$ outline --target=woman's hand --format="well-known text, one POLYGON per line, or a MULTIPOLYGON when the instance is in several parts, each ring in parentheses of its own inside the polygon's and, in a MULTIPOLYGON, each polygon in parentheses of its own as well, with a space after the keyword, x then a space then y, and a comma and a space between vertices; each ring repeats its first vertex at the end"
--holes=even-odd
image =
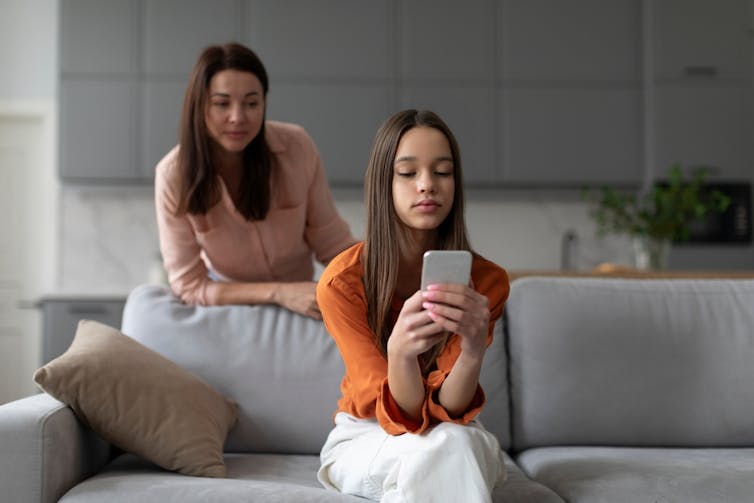
POLYGON ((443 329, 459 335, 461 339, 461 352, 468 357, 481 359, 486 349, 486 342, 488 334, 490 314, 487 297, 481 294, 468 286, 449 284, 434 284, 428 286, 426 291, 421 293, 423 301, 422 306, 430 318, 443 329))
POLYGON ((415 361, 418 356, 442 340, 444 333, 444 328, 433 320, 428 311, 422 308, 422 292, 418 291, 405 301, 387 343, 388 361, 392 358, 415 361))
POLYGON ((316 283, 312 282, 293 282, 289 283, 280 283, 273 297, 275 303, 292 311, 318 320, 322 318, 316 299, 316 283))

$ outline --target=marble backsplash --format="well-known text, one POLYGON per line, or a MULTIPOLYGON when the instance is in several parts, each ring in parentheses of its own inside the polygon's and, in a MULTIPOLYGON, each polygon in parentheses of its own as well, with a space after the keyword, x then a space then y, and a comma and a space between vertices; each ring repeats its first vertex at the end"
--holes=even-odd
POLYGON ((127 293, 132 288, 149 280, 151 267, 160 259, 152 189, 145 187, 63 187, 60 198, 59 229, 58 286, 63 291, 86 293, 127 293))
MULTIPOLYGON (((79 187, 61 186, 58 236, 59 248, 57 285, 61 291, 92 294, 105 293, 125 294, 139 284, 154 281, 154 269, 159 260, 159 252, 152 187, 79 187)), ((560 269, 566 252, 570 268, 588 269, 603 261, 627 262, 631 259, 625 242, 596 239, 586 206, 573 195, 532 193, 493 194, 486 192, 476 194, 472 192, 467 197, 467 219, 471 241, 478 252, 509 269, 560 269)), ((334 191, 337 206, 357 237, 364 236, 363 207, 360 194, 334 191)))

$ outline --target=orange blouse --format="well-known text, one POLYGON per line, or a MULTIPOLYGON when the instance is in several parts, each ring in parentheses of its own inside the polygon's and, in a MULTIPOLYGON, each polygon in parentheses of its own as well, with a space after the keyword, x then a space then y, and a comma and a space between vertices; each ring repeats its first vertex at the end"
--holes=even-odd
MULTIPOLYGON (((424 378, 426 392, 420 422, 404 416, 392 397, 388 384, 387 361, 376 345, 374 335, 368 324, 365 292, 363 283, 362 242, 351 247, 334 258, 325 270, 317 286, 317 299, 326 328, 337 344, 345 365, 345 374, 341 383, 342 396, 338 403, 338 410, 360 418, 376 418, 383 429, 391 435, 406 433, 421 433, 428 427, 439 422, 466 424, 478 414, 486 401, 481 385, 466 411, 459 417, 451 417, 438 400, 437 393, 453 366, 460 353, 460 337, 453 334, 436 361, 436 368, 424 378)), ((489 298, 490 320, 487 343, 491 343, 494 324, 500 317, 510 289, 507 274, 504 269, 476 254, 473 260, 471 276, 476 290, 489 298)), ((394 297, 391 316, 396 320, 403 303, 394 297)))

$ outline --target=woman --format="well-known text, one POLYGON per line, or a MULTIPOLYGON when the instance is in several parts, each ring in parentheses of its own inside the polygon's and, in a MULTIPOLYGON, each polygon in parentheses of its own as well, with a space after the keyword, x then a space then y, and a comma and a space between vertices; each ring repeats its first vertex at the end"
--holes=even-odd
POLYGON ((316 290, 325 325, 337 344, 346 365, 334 428, 322 450, 318 479, 329 488, 379 501, 489 501, 493 486, 504 478, 502 452, 495 437, 474 420, 486 401, 479 382, 482 360, 510 289, 506 272, 498 266, 474 253, 471 285, 435 284, 419 290, 423 252, 432 249, 470 249, 465 228, 461 161, 456 140, 444 122, 432 112, 409 110, 392 115, 379 129, 373 145, 365 181, 366 217, 366 239, 338 255, 326 268, 316 290))
POLYGON ((320 318, 316 300, 312 256, 324 264, 355 241, 347 224, 337 213, 315 145, 303 129, 295 125, 265 120, 268 80, 265 68, 255 53, 241 45, 232 43, 221 46, 210 46, 202 52, 194 68, 185 94, 180 129, 180 143, 157 164, 155 183, 156 210, 161 252, 171 288, 183 301, 193 304, 250 304, 273 303, 314 318, 320 318))

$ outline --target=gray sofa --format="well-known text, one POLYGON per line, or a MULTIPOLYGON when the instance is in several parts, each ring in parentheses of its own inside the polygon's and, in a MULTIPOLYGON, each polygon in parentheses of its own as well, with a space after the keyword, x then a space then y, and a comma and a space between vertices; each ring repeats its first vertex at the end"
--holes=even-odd
MULTIPOLYGON (((509 478, 493 495, 494 502, 754 502, 754 280, 665 280, 554 278, 531 278, 516 280, 494 341, 485 359, 482 380, 489 401, 480 419, 499 439, 505 452, 509 478)), ((227 479, 206 479, 167 472, 131 454, 119 452, 79 424, 70 409, 44 393, 0 406, 0 502, 99 502, 230 501, 296 502, 364 501, 321 489, 315 478, 319 449, 329 431, 343 368, 337 350, 320 323, 270 306, 193 308, 179 303, 163 288, 145 285, 132 291, 124 312, 122 331, 190 370, 239 403, 241 417, 226 441, 227 479)))

